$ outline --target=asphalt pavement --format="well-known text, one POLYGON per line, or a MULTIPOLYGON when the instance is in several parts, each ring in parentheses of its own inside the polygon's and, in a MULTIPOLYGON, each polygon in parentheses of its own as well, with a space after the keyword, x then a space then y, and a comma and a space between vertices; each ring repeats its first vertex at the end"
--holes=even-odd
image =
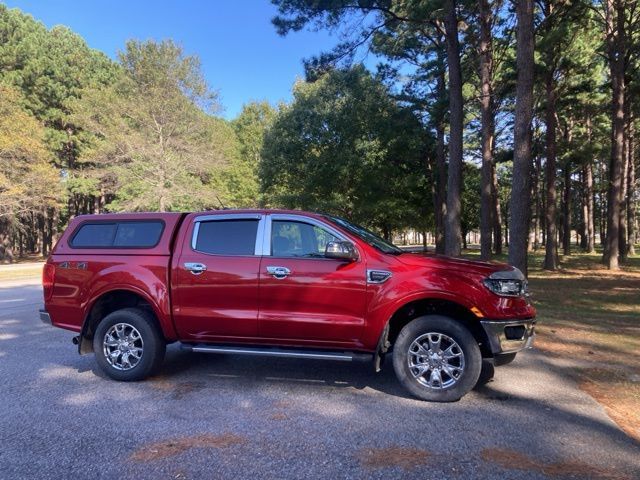
POLYGON ((40 323, 37 311, 42 302, 40 284, 35 280, 0 284, 0 479, 121 478, 152 479, 284 478, 519 479, 576 478, 640 479, 640 445, 625 435, 607 416, 602 407, 564 376, 553 360, 534 350, 520 354, 514 363, 497 369, 495 379, 454 404, 427 403, 409 397, 396 381, 390 365, 378 375, 368 365, 225 355, 189 354, 171 345, 159 376, 140 383, 113 382, 98 371, 92 355, 80 356, 71 341, 73 334, 40 323))

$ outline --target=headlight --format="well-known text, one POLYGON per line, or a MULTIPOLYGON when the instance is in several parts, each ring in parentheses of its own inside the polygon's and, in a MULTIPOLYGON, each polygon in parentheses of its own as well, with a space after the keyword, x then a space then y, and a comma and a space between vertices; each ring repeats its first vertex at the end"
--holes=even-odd
POLYGON ((512 269, 494 272, 490 277, 484 280, 483 283, 486 287, 494 293, 501 296, 507 296, 512 297, 523 296, 527 294, 527 283, 525 278, 521 271, 515 268, 512 269))
POLYGON ((522 281, 516 280, 507 280, 485 279, 483 283, 490 290, 495 293, 502 296, 519 296, 525 294, 525 288, 522 281))

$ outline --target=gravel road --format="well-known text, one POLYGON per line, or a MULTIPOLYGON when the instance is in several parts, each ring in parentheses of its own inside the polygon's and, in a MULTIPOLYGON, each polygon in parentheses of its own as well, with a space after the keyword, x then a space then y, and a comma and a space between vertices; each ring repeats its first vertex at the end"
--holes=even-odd
POLYGON ((409 398, 398 385, 390 368, 377 375, 366 365, 184 353, 170 346, 161 374, 148 381, 130 384, 111 382, 96 370, 92 355, 79 357, 71 341, 72 333, 49 327, 37 320, 42 291, 36 281, 0 284, 0 479, 118 478, 159 479, 278 478, 390 478, 455 479, 640 478, 640 445, 624 435, 606 415, 603 409, 560 372, 553 360, 534 350, 521 354, 513 364, 497 369, 495 380, 454 404, 431 404, 409 398))

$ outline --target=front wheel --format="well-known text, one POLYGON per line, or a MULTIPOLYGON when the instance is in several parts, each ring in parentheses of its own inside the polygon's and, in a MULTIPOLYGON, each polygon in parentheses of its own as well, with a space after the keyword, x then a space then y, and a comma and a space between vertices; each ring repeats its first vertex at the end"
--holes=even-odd
POLYGON ((393 347, 393 362, 396 375, 403 386, 416 397, 425 400, 439 402, 448 402, 457 401, 474 387, 479 379, 482 363, 481 353, 478 344, 472 335, 464 326, 450 318, 438 315, 429 315, 414 319, 402 329, 393 347))
POLYGON ((127 308, 112 312, 103 319, 99 324, 94 335, 93 344, 97 362, 103 371, 111 378, 121 381, 134 381, 141 380, 152 374, 160 365, 164 357, 166 344, 156 325, 155 319, 151 313, 141 309, 127 308))

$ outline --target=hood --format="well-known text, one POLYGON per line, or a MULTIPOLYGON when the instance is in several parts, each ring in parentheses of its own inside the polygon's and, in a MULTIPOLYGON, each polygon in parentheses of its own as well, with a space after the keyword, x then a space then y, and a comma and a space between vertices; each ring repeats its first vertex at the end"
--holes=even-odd
POLYGON ((468 274, 474 274, 486 277, 497 271, 510 271, 514 268, 505 263, 470 260, 439 255, 418 253, 404 253, 396 257, 401 262, 407 265, 420 267, 420 266, 432 268, 436 268, 468 274))

